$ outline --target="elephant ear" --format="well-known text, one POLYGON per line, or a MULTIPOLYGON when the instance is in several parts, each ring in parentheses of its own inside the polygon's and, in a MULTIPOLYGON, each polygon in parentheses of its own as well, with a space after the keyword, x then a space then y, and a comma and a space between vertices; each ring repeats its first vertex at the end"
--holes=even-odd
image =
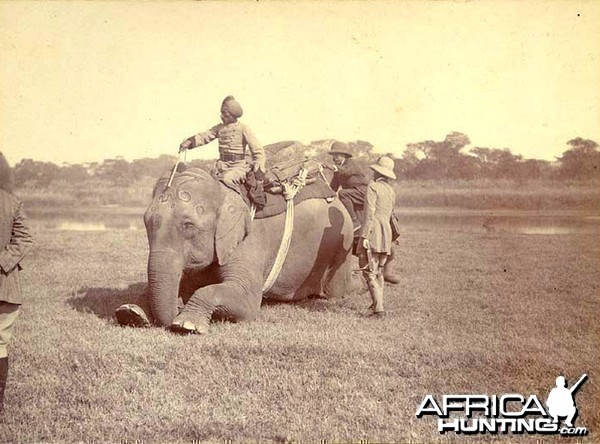
POLYGON ((224 200, 218 210, 218 215, 216 223, 215 238, 215 248, 219 265, 226 265, 231 254, 238 244, 243 241, 250 232, 251 228, 251 219, 249 209, 241 197, 235 192, 223 186, 224 196, 224 200))

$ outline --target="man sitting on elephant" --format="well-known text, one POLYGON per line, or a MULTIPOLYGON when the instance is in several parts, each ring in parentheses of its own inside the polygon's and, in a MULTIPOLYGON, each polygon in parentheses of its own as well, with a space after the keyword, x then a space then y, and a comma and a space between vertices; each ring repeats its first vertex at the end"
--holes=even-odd
POLYGON ((248 126, 238 120, 243 114, 243 110, 241 106, 233 96, 227 96, 222 102, 220 115, 222 122, 207 130, 184 140, 180 145, 180 152, 207 144, 218 138, 219 142, 219 159, 216 164, 215 171, 217 177, 230 186, 235 186, 248 180, 247 187, 252 201, 260 206, 265 204, 265 199, 263 185, 266 158, 264 149, 248 126), (252 158, 252 164, 246 160, 246 147, 249 148, 252 158))
MULTIPOLYGON (((346 144, 337 141, 333 143, 329 152, 337 169, 334 173, 330 183, 331 188, 335 191, 338 191, 338 197, 348 211, 351 217, 355 234, 357 234, 361 226, 361 221, 364 217, 363 212, 369 179, 364 171, 356 161, 352 159, 353 155, 349 151, 346 144)), ((384 280, 389 283, 396 284, 400 282, 399 276, 391 272, 391 265, 395 258, 395 245, 392 249, 384 268, 383 272, 384 280)))
POLYGON ((334 192, 341 188, 338 193, 338 197, 348 211, 352 219, 354 231, 360 230, 361 224, 355 210, 355 206, 364 207, 366 192, 369 181, 359 164, 352 159, 353 155, 348 150, 346 144, 336 141, 332 145, 329 153, 337 169, 334 173, 330 185, 334 192))

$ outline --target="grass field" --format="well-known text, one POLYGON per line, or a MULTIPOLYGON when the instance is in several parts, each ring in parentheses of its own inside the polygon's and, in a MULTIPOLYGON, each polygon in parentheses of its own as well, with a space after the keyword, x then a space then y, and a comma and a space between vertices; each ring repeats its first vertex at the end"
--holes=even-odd
MULTIPOLYGON (((37 248, 24 262, 23 283, 25 300, 11 349, 11 370, 4 421, 0 426, 0 442, 157 442, 276 442, 367 441, 371 442, 501 440, 513 442, 540 439, 539 435, 519 437, 512 435, 474 437, 438 434, 433 417, 415 418, 415 413, 424 396, 455 393, 490 394, 516 393, 535 394, 544 402, 559 373, 572 383, 584 372, 590 377, 577 394, 578 424, 591 430, 588 441, 600 440, 600 321, 600 240, 596 234, 532 235, 509 233, 476 233, 465 230, 421 229, 414 227, 403 232, 400 257, 395 266, 404 279, 400 286, 386 286, 386 319, 367 320, 368 294, 358 292, 339 300, 312 300, 294 304, 264 305, 255 322, 214 324, 209 335, 180 337, 159 329, 140 330, 117 327, 111 313, 121 302, 131 302, 144 291, 147 248, 144 231, 75 232, 40 229, 36 234, 37 248)), ((571 440, 541 436, 546 442, 571 440)))

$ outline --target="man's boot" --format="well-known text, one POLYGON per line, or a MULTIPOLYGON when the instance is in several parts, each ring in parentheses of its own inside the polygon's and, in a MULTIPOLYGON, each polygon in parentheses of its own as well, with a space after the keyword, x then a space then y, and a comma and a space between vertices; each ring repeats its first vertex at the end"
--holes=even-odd
POLYGON ((0 358, 0 415, 3 411, 4 403, 4 395, 8 373, 8 357, 3 357, 5 358, 0 358))
POLYGON ((399 284, 401 280, 399 275, 393 272, 392 273, 392 268, 391 263, 394 261, 396 253, 395 251, 397 247, 392 243, 391 252, 384 266, 383 271, 383 277, 385 281, 391 284, 399 284))

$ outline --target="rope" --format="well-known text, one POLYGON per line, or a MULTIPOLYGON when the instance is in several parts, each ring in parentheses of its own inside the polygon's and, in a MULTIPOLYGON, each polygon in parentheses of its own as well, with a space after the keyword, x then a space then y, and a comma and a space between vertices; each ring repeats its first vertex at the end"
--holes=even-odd
POLYGON ((291 237, 293 229, 294 215, 294 201, 291 199, 286 202, 286 216, 283 237, 277 253, 276 259, 264 284, 262 290, 263 294, 269 291, 277 279, 285 261, 291 241, 291 237))
POLYGON ((294 222, 294 204, 293 200, 299 191, 306 183, 306 179, 308 172, 306 169, 302 169, 297 177, 289 184, 283 184, 283 194, 286 201, 286 215, 283 236, 273 265, 262 289, 263 294, 269 291, 278 277, 280 273, 288 253, 292 237, 294 222))

